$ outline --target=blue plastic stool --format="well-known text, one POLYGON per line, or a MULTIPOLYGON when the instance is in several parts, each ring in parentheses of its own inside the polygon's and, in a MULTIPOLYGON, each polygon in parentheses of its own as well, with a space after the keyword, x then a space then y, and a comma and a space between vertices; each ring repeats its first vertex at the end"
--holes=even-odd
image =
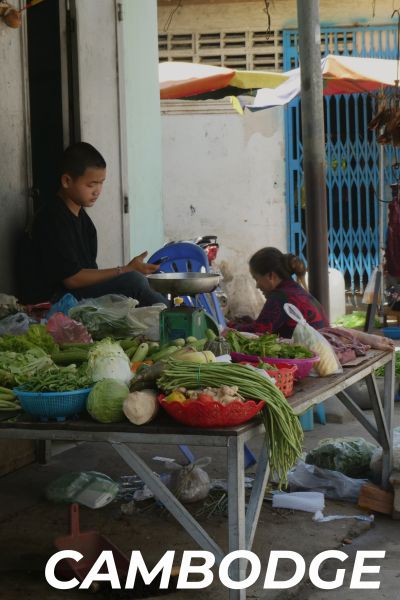
POLYGON ((324 425, 326 424, 326 418, 324 405, 325 404, 321 403, 309 409, 301 416, 299 418, 303 431, 312 431, 314 427, 314 420, 324 425))
POLYGON ((299 420, 303 431, 312 431, 314 427, 314 423, 313 408, 309 408, 303 415, 299 416, 299 420))
POLYGON ((326 422, 326 417, 324 403, 321 403, 314 406, 314 421, 315 419, 321 424, 326 425, 327 421, 326 422))

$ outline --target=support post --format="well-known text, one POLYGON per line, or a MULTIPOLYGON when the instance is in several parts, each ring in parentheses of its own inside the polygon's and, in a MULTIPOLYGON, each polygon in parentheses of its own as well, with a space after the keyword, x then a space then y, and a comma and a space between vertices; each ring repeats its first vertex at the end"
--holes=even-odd
POLYGON ((327 208, 326 195, 325 170, 325 143, 320 41, 319 0, 297 0, 301 86, 302 139, 303 147, 303 164, 306 206, 307 255, 309 275, 309 290, 321 303, 329 316, 328 234, 327 208))

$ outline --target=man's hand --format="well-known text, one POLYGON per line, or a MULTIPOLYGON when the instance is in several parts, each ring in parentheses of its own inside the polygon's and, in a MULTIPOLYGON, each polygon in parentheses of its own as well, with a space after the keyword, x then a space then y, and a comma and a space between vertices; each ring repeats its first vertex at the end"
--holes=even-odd
POLYGON ((154 273, 159 270, 159 266, 150 264, 143 261, 149 253, 146 251, 141 254, 133 258, 127 265, 127 269, 131 271, 136 271, 141 273, 147 275, 154 273))

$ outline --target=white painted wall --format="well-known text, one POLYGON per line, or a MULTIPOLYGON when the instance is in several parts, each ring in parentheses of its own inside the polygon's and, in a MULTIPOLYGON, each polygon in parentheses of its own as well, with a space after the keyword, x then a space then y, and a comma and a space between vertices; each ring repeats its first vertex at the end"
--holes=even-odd
POLYGON ((116 25, 115 6, 113 0, 84 0, 76 3, 77 8, 80 102, 82 140, 93 144, 103 155, 107 164, 107 177, 102 194, 95 206, 90 211, 90 215, 94 222, 98 231, 99 247, 98 259, 99 267, 112 267, 123 263, 123 222, 122 209, 123 197, 120 170, 121 166, 119 138, 119 112, 116 25))
POLYGON ((168 240, 194 238, 200 235, 217 234, 220 245, 218 260, 225 275, 225 284, 230 295, 230 311, 235 314, 256 314, 263 302, 248 272, 248 259, 256 250, 268 245, 286 249, 286 229, 284 143, 283 109, 276 109, 254 113, 246 112, 243 117, 234 112, 226 101, 198 103, 162 102, 162 115, 164 174, 163 182, 165 234, 168 240))
POLYGON ((0 292, 13 293, 14 289, 14 282, 13 265, 15 248, 18 236, 23 230, 26 224, 28 203, 26 155, 24 93, 24 79, 22 67, 22 31, 7 27, 0 19, 0 83, 1 103, 0 118, 0 138, 2 151, 0 161, 0 239, 0 292))

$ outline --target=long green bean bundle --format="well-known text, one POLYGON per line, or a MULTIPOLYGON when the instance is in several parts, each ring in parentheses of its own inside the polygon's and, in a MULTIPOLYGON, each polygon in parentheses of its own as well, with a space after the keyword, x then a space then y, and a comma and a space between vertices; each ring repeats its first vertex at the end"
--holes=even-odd
POLYGON ((297 460, 302 451, 303 432, 298 418, 294 413, 283 394, 272 382, 262 375, 243 365, 219 362, 204 364, 191 363, 170 359, 157 383, 159 387, 168 392, 181 386, 191 389, 203 387, 238 386, 240 394, 245 398, 266 401, 266 409, 262 411, 262 417, 268 435, 271 471, 277 473, 280 486, 287 481, 287 473, 297 460))

